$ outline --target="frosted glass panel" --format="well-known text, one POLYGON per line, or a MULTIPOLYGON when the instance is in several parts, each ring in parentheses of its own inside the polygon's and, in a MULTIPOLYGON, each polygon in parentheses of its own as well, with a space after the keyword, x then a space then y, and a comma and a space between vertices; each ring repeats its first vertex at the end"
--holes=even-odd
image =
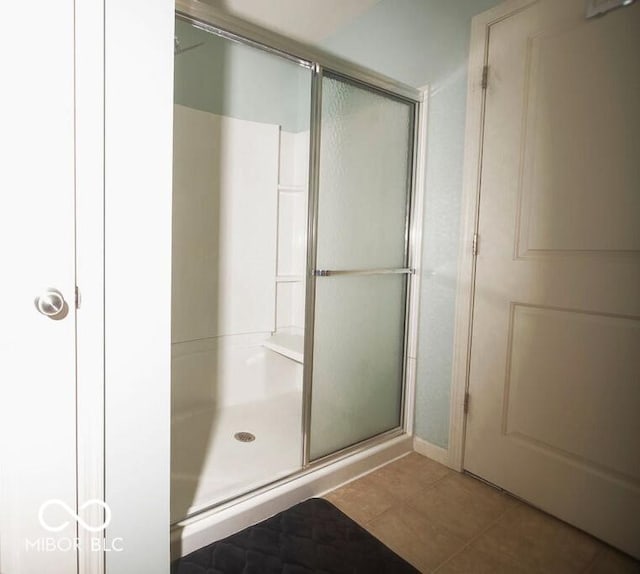
POLYGON ((339 80, 324 76, 322 88, 321 160, 320 168, 319 229, 317 264, 319 268, 347 269, 403 267, 405 259, 405 231, 411 150, 412 106, 408 104, 339 80))
POLYGON ((404 275, 386 275, 382 276, 344 276, 320 278, 317 283, 316 292, 317 310, 315 324, 310 455, 312 460, 396 427, 400 425, 406 280, 404 275))
POLYGON ((379 270, 404 268, 406 264, 406 236, 413 135, 413 105, 330 76, 323 77, 316 269, 347 272, 343 274, 315 276, 316 287, 310 444, 309 455, 314 460, 400 426, 402 397, 407 274, 380 274, 379 270), (374 272, 366 275, 349 273, 354 270, 374 272))

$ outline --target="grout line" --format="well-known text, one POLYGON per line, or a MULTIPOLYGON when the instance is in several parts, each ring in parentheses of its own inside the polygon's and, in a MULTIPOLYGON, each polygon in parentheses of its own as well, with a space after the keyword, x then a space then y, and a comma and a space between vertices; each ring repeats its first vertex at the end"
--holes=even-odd
POLYGON ((456 552, 455 552, 433 570, 431 574, 435 574, 443 568, 447 564, 451 562, 455 558, 462 553, 487 532, 500 521, 507 512, 513 508, 512 506, 507 506, 504 511, 492 521, 483 529, 470 539, 456 552))
POLYGON ((442 476, 430 484, 427 489, 428 490, 433 487, 444 479, 456 474, 458 474, 457 471, 451 469, 447 469, 447 473, 446 473, 442 476))

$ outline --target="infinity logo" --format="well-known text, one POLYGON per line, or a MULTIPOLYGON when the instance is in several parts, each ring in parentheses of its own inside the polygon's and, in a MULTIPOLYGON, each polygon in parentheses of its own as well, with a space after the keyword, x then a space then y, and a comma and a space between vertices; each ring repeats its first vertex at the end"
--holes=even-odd
POLYGON ((111 520, 111 509, 105 502, 99 499, 92 499, 85 502, 79 508, 79 512, 92 505, 96 504, 104 509, 105 516, 104 523, 99 526, 92 526, 88 524, 69 507, 64 501, 57 499, 50 499, 41 505, 38 515, 40 524, 47 530, 51 532, 60 532, 70 524, 68 520, 57 526, 52 526, 45 521, 44 514, 47 508, 51 506, 59 506, 81 526, 86 530, 90 532, 98 532, 107 528, 111 520))

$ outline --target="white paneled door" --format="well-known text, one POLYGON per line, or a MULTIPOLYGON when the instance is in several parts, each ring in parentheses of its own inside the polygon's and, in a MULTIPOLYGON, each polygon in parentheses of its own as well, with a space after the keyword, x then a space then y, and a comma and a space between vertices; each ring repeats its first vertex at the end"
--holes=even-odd
POLYGON ((2 267, 0 286, 1 315, 0 324, 0 568, 1 574, 70 574, 77 571, 76 532, 76 446, 74 252, 74 6, 72 1, 56 2, 35 1, 28 4, 10 3, 3 6, 3 31, 0 37, 2 84, 0 96, 0 148, 2 155, 0 174, 0 259, 2 267))
POLYGON ((596 19, 585 18, 585 0, 519 2, 520 9, 490 25, 487 42, 488 82, 486 87, 475 293, 469 387, 470 394, 464 465, 465 469, 640 558, 640 261, 640 2, 614 10, 596 19))

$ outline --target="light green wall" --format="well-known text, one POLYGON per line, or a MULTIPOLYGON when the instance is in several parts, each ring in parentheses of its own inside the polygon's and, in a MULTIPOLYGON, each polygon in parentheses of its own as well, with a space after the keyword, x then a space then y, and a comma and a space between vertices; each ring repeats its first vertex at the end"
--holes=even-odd
POLYGON ((332 53, 417 87, 430 85, 426 191, 425 202, 420 323, 415 428, 416 435, 443 448, 448 446, 449 413, 460 206, 461 197, 468 52, 471 17, 497 4, 499 0, 382 0, 370 10, 326 40, 322 47, 332 53))
POLYGON ((184 21, 176 20, 176 34, 183 49, 203 43, 203 45, 184 51, 175 58, 175 103, 199 110, 246 120, 279 125, 286 131, 297 132, 308 129, 310 100, 310 88, 311 74, 309 70, 283 58, 221 38, 192 26, 184 21))

